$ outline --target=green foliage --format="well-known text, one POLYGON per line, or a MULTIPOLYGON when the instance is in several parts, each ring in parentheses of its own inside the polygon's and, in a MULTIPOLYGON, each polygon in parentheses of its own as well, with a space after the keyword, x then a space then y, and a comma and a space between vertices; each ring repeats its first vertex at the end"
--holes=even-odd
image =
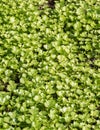
POLYGON ((100 130, 100 119, 99 115, 100 107, 99 103, 100 95, 100 25, 100 4, 99 0, 63 0, 55 1, 55 7, 51 8, 51 5, 46 4, 44 0, 41 1, 37 0, 0 0, 0 130, 69 130, 100 130), (40 8, 41 4, 44 7, 40 8))

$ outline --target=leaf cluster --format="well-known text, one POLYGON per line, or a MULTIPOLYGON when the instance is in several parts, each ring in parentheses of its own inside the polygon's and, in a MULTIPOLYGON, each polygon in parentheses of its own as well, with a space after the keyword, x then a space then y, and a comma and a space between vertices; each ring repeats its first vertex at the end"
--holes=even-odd
POLYGON ((45 1, 33 0, 0 0, 0 129, 3 130, 100 130, 100 103, 99 105, 100 97, 100 29, 100 4, 98 0, 61 0, 49 1, 49 6, 45 6, 43 10, 40 10, 39 7, 45 1))

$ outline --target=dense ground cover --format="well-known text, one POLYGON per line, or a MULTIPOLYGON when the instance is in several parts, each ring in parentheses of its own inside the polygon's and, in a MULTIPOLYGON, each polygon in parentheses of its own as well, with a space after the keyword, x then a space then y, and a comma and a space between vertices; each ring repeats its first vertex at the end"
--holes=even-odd
POLYGON ((45 0, 0 0, 0 130, 100 130, 100 107, 99 103, 100 95, 100 37, 100 0, 60 0, 55 2, 53 6, 49 4, 44 4, 45 0))

